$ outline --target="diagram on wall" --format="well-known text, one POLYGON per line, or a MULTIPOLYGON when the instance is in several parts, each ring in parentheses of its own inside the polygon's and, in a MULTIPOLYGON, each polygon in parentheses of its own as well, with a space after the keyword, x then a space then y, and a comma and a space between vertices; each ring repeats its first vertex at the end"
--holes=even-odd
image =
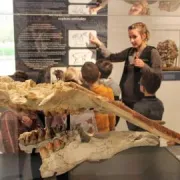
POLYGON ((98 36, 97 35, 96 31, 92 30, 69 30, 69 47, 97 47, 91 43, 90 44, 89 38, 91 32, 94 36, 98 36))
MULTIPOLYGON (((80 14, 89 15, 93 13, 90 13, 90 7, 94 7, 94 6, 80 5, 69 5, 68 8, 68 14, 80 14)), ((94 13, 92 14, 96 14, 98 13, 94 13)))
POLYGON ((82 65, 86 62, 96 62, 96 50, 94 49, 73 49, 69 50, 69 65, 82 65))

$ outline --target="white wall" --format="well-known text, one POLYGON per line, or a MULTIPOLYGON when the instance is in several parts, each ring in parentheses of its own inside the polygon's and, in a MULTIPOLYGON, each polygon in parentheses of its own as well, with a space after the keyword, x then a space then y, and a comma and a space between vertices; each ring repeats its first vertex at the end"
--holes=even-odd
MULTIPOLYGON (((108 25, 108 48, 113 52, 118 52, 130 46, 127 30, 128 26, 135 22, 141 21, 147 24, 151 34, 151 37, 149 43, 151 45, 156 46, 159 41, 163 41, 167 39, 171 39, 175 41, 179 49, 180 35, 180 18, 175 15, 179 14, 180 17, 180 8, 177 12, 169 13, 164 11, 160 11, 157 7, 157 3, 150 6, 152 11, 151 16, 144 17, 140 16, 127 16, 128 11, 131 5, 126 3, 122 0, 109 0, 109 5, 108 12, 109 10, 108 25)), ((163 101, 165 108, 165 112, 163 118, 164 121, 166 121, 166 126, 172 129, 180 132, 180 83, 179 81, 163 81, 161 87, 157 93, 157 96, 163 101)), ((115 79, 117 83, 119 83, 123 68, 124 63, 114 63, 114 67, 113 72, 111 76, 115 79)), ((125 123, 122 121, 117 128, 122 130, 126 129, 125 123)))

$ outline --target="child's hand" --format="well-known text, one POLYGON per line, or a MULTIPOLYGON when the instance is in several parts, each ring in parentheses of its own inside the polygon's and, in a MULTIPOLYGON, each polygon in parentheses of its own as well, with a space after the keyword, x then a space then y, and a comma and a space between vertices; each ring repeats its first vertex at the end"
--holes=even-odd
POLYGON ((33 122, 29 117, 24 115, 23 117, 22 115, 22 123, 26 126, 30 128, 31 127, 33 122))

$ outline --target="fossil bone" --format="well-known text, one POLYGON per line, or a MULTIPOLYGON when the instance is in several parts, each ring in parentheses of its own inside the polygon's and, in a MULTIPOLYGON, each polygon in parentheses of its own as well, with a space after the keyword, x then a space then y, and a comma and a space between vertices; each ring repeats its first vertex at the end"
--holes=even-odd
MULTIPOLYGON (((97 161, 106 159, 111 158, 111 157, 119 152, 132 147, 143 146, 155 146, 159 144, 159 142, 158 138, 151 134, 147 132, 110 132, 108 137, 107 138, 99 139, 92 137, 90 142, 88 143, 82 143, 77 139, 66 146, 62 149, 58 151, 54 151, 53 153, 49 153, 49 156, 42 159, 42 164, 40 168, 41 176, 44 177, 48 177, 64 173, 70 170, 76 166, 77 165, 85 161, 97 161)), ((42 153, 41 156, 42 157, 42 153)))
POLYGON ((92 137, 88 143, 82 143, 82 140, 77 130, 73 130, 75 131, 71 131, 64 133, 62 132, 56 135, 55 137, 47 139, 39 143, 37 141, 33 144, 24 144, 26 145, 21 144, 22 140, 28 138, 30 143, 32 143, 31 139, 33 135, 33 132, 24 133, 19 137, 20 142, 20 146, 22 150, 26 151, 27 153, 31 153, 33 148, 38 149, 42 160, 42 164, 40 168, 41 176, 44 178, 49 177, 67 172, 73 168, 77 165, 87 160, 90 161, 97 161, 106 159, 110 158, 114 155, 121 151, 125 150, 129 148, 140 146, 155 146, 159 145, 159 138, 156 136, 147 132, 133 132, 129 131, 123 132, 114 131, 104 134, 100 134, 96 137, 92 137))
POLYGON ((74 83, 70 83, 58 82, 54 84, 40 84, 36 85, 32 80, 28 80, 24 83, 20 82, 7 82, 2 77, 0 80, 0 106, 7 106, 15 108, 19 108, 33 110, 42 110, 47 113, 48 112, 55 113, 64 112, 77 113, 82 111, 86 109, 90 109, 94 108, 96 111, 108 113, 113 113, 118 116, 122 117, 128 121, 158 136, 160 136, 166 139, 180 144, 180 134, 161 125, 155 122, 150 120, 142 115, 125 106, 125 105, 121 103, 111 102, 105 98, 100 96, 74 83))
POLYGON ((159 144, 159 136, 169 140, 180 144, 180 134, 162 126, 158 123, 147 118, 127 107, 123 103, 111 102, 103 97, 99 96, 92 92, 74 83, 68 83, 58 82, 54 84, 40 84, 36 85, 33 81, 29 80, 23 83, 11 81, 10 79, 0 77, 0 106, 5 106, 13 108, 20 108, 28 110, 43 110, 44 112, 53 114, 65 112, 76 113, 80 112, 84 110, 93 108, 97 111, 108 113, 113 113, 126 119, 130 122, 147 130, 153 134, 146 132, 111 132, 107 134, 99 134, 91 138, 80 128, 70 131, 66 131, 61 128, 38 129, 31 132, 26 132, 20 135, 19 140, 20 148, 26 152, 31 153, 33 148, 36 148, 40 153, 42 160, 42 164, 40 168, 42 177, 48 177, 66 172, 82 162, 87 160, 92 161, 96 161, 110 158, 117 153, 126 149, 137 146, 154 146, 159 144))

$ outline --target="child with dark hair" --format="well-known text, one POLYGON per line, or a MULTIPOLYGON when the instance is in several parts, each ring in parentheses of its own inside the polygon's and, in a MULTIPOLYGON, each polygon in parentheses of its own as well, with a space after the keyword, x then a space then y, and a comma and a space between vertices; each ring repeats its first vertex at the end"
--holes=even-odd
POLYGON ((100 73, 100 77, 99 82, 105 85, 106 86, 110 87, 113 91, 115 98, 115 100, 119 100, 120 92, 120 88, 118 84, 111 78, 109 77, 112 72, 113 66, 113 65, 110 61, 106 60, 98 60, 96 63, 96 64, 98 68, 100 73))
MULTIPOLYGON (((99 83, 100 72, 99 71, 97 65, 91 62, 86 62, 82 67, 81 69, 82 77, 88 84, 90 90, 102 96, 106 97, 110 100, 114 100, 114 95, 112 89, 103 85, 99 83)), ((96 112, 95 115, 97 126, 98 132, 107 132, 115 129, 115 116, 112 114, 104 114, 96 112)))
MULTIPOLYGON (((100 77, 99 81, 100 83, 105 85, 106 86, 110 87, 113 91, 114 95, 114 99, 117 100, 121 99, 120 98, 120 95, 121 93, 119 85, 110 77, 109 77, 112 72, 113 66, 113 64, 108 60, 98 60, 96 63, 97 66, 100 72, 100 77)), ((117 125, 119 121, 119 117, 117 115, 116 117, 116 125, 117 125)))
POLYGON ((28 74, 27 75, 24 71, 18 70, 10 77, 12 77, 14 81, 18 81, 23 82, 29 79, 28 74))
MULTIPOLYGON (((162 102, 155 96, 156 92, 159 88, 161 84, 162 77, 161 74, 156 73, 152 72, 147 72, 143 74, 140 81, 140 91, 144 94, 144 98, 135 104, 133 109, 146 117, 153 120, 162 120, 162 118, 164 111, 164 107, 162 102)), ((130 130, 137 131, 144 131, 143 129, 134 125, 130 123, 128 123, 128 126, 130 130)))

